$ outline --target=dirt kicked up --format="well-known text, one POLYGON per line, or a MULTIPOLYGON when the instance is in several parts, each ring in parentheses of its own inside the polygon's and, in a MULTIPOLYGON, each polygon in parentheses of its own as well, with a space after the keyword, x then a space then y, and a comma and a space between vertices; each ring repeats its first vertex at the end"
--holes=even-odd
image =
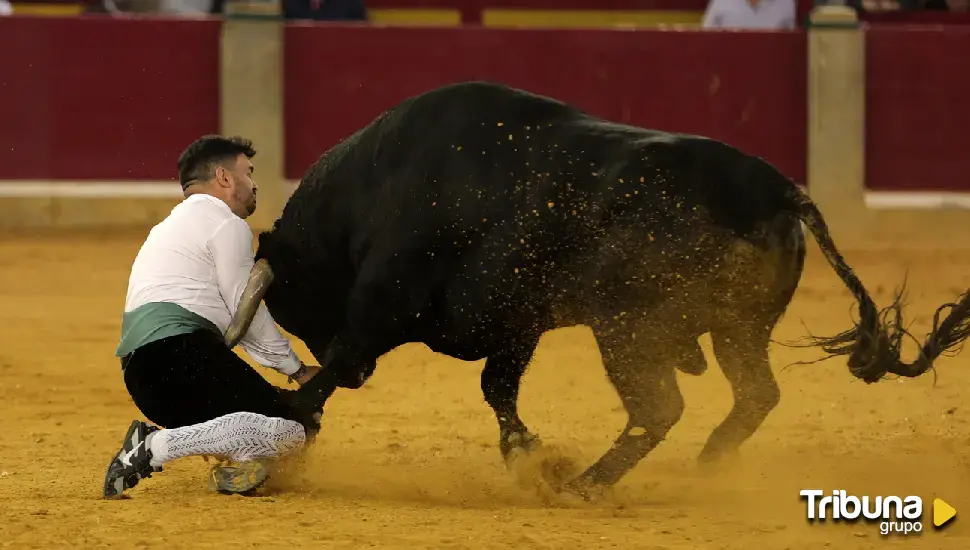
MULTIPOLYGON (((209 493, 205 483, 206 464, 199 458, 178 459, 118 502, 99 499, 103 473, 131 418, 142 418, 125 392, 118 361, 114 358, 128 271, 142 234, 0 237, 0 547, 88 547, 104 545, 185 547, 310 546, 328 548, 588 548, 663 549, 970 548, 970 526, 959 514, 970 509, 970 402, 970 353, 938 359, 936 388, 932 372, 913 380, 887 380, 868 386, 850 377, 843 358, 813 365, 786 365, 819 357, 816 351, 773 346, 771 357, 782 392, 781 404, 744 448, 738 461, 715 471, 702 471, 694 461, 708 435, 731 408, 731 391, 716 365, 699 378, 679 374, 687 412, 668 438, 601 502, 585 504, 536 490, 534 469, 520 463, 518 479, 499 459, 496 423, 478 388, 481 363, 470 364, 436 355, 420 345, 403 346, 382 359, 372 380, 362 390, 339 390, 328 406, 321 433, 299 469, 291 469, 266 497, 228 497, 209 493), (921 534, 882 536, 877 522, 809 523, 802 489, 843 490, 852 496, 920 496, 923 503, 921 534), (943 531, 932 527, 934 497, 953 505, 958 515, 943 531)), ((607 382, 591 332, 581 327, 547 334, 522 385, 521 416, 558 454, 584 467, 608 446, 626 421, 619 400, 607 382)), ((970 255, 958 250, 844 250, 845 256, 882 307, 908 271, 907 319, 918 338, 928 331, 933 309, 970 288, 970 255)), ((832 334, 850 327, 851 298, 811 242, 806 272, 790 310, 773 337, 788 342, 807 333, 832 334)), ((272 382, 283 384, 282 377, 260 369, 272 382)), ((301 357, 314 362, 303 346, 296 344, 301 357)))

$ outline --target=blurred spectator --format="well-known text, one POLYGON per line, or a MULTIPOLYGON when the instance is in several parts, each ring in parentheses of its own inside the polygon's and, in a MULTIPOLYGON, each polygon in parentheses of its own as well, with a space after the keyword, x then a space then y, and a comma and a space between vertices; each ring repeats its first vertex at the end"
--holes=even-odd
POLYGON ((367 21, 367 12, 363 0, 281 0, 282 4, 283 14, 286 19, 302 19, 322 21, 367 21))
POLYGON ((81 0, 83 7, 83 13, 140 14, 158 14, 180 16, 191 16, 211 14, 221 14, 225 0, 81 0))
POLYGON ((138 14, 151 14, 156 12, 158 8, 158 0, 103 0, 102 4, 105 12, 113 14, 131 13, 138 14))
POLYGON ((796 0, 710 0, 703 18, 703 28, 716 29, 796 29, 796 0))
POLYGON ((187 16, 198 15, 203 15, 213 13, 213 0, 158 0, 158 13, 168 15, 183 15, 187 16))
POLYGON ((7 0, 0 0, 0 16, 8 16, 13 13, 13 9, 11 3, 7 0))

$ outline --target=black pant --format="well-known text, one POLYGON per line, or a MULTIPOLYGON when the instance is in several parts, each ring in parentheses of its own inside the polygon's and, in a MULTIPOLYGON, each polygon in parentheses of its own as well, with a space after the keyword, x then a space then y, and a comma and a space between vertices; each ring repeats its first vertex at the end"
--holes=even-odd
POLYGON ((173 428, 200 423, 232 412, 249 412, 301 421, 286 395, 292 392, 277 387, 270 383, 225 345, 219 337, 208 331, 200 330, 189 334, 168 337, 142 346, 123 358, 122 363, 125 384, 136 406, 152 422, 166 428, 173 428))

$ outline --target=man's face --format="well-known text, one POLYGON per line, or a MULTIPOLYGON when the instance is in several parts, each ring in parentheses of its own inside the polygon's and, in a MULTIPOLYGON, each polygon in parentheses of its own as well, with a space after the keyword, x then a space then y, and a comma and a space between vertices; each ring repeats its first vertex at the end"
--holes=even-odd
POLYGON ((233 211, 242 218, 246 218, 255 212, 256 206, 256 192, 258 187, 252 178, 254 167, 250 159, 241 153, 237 158, 236 165, 230 172, 232 183, 231 195, 234 206, 233 211))

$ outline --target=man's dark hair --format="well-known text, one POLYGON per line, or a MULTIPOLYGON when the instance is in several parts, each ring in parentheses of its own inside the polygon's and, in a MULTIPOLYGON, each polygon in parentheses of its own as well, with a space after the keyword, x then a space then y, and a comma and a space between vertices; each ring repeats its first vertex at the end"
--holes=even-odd
POLYGON ((229 137, 217 135, 207 135, 198 139, 187 147, 182 153, 177 161, 180 184, 184 190, 192 184, 209 180, 214 177, 217 166, 233 162, 240 154, 244 154, 251 159, 256 153, 250 140, 237 136, 229 137))

